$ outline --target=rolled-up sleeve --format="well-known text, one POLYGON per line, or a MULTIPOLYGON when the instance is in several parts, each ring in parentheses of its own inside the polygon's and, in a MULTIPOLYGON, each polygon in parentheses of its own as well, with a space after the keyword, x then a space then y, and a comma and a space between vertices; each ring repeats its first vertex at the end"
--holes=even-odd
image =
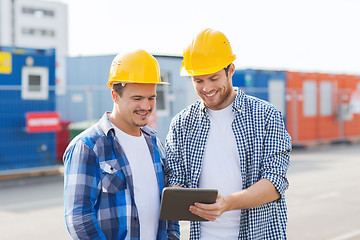
POLYGON ((64 156, 64 163, 65 167, 64 178, 64 197, 65 217, 66 225, 70 234, 73 239, 106 239, 97 220, 96 213, 94 207, 97 201, 97 197, 99 192, 99 186, 100 178, 98 168, 96 163, 97 158, 93 150, 87 145, 81 141, 79 141, 68 148, 64 156))
POLYGON ((289 187, 289 183, 286 174, 290 164, 291 138, 285 129, 285 128, 281 114, 279 111, 275 111, 267 118, 263 144, 263 151, 262 162, 260 171, 261 177, 269 180, 274 186, 277 190, 283 199, 285 190, 289 187))

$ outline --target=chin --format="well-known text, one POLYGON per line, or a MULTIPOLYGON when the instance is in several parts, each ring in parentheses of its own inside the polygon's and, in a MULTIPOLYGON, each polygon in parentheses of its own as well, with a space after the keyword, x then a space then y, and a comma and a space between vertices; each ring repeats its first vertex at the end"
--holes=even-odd
POLYGON ((138 127, 143 127, 147 125, 149 123, 147 122, 143 123, 136 123, 134 124, 138 127))
POLYGON ((215 101, 209 101, 211 102, 207 101, 204 101, 205 105, 209 107, 214 107, 218 106, 219 103, 215 101))

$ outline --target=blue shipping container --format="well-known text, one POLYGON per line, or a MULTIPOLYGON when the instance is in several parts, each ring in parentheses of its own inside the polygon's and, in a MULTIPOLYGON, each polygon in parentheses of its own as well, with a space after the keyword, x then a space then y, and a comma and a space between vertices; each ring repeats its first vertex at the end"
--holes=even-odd
POLYGON ((249 95, 257 97, 271 103, 281 111, 283 115, 285 121, 286 111, 286 71, 261 70, 253 69, 246 69, 244 70, 236 70, 232 78, 233 86, 238 87, 249 95))
POLYGON ((55 132, 28 133, 26 130, 26 113, 33 112, 42 112, 55 111, 55 49, 50 49, 46 50, 10 47, 0 47, 0 171, 55 165, 55 132))

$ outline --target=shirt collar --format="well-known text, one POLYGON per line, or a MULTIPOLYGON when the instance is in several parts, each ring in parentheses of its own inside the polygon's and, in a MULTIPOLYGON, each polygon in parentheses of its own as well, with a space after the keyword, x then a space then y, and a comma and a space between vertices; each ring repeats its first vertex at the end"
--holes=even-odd
POLYGON ((236 87, 234 88, 237 93, 236 97, 233 103, 232 102, 233 110, 234 111, 240 112, 242 111, 244 107, 244 103, 245 93, 236 87))
MULTIPOLYGON (((110 112, 105 112, 101 119, 100 118, 99 124, 104 133, 107 135, 111 132, 113 136, 115 133, 115 131, 109 119, 108 114, 112 113, 110 112)), ((156 131, 147 126, 145 126, 141 128, 141 131, 145 134, 151 136, 156 137, 156 131)))
POLYGON ((105 112, 101 119, 100 118, 99 125, 100 127, 106 135, 110 134, 108 133, 111 132, 113 136, 115 132, 115 131, 109 119, 108 114, 110 114, 110 112, 105 112))

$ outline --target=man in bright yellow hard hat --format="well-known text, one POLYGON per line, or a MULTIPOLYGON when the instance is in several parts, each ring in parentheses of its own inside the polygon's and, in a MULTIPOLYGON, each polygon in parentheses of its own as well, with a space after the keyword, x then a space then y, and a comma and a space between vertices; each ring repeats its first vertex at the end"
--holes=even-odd
POLYGON ((164 183, 162 164, 164 156, 162 147, 153 130, 146 126, 150 116, 155 107, 156 93, 156 84, 168 84, 161 81, 159 66, 155 58, 144 50, 139 50, 122 55, 118 55, 114 58, 110 70, 108 85, 111 89, 111 95, 114 103, 112 112, 106 112, 98 123, 88 129, 75 138, 69 145, 64 155, 65 171, 65 215, 67 228, 71 236, 75 239, 172 239, 179 239, 179 226, 177 222, 168 222, 159 220, 160 199, 164 183))
POLYGON ((232 51, 230 43, 224 34, 212 29, 205 29, 195 36, 191 44, 184 50, 181 71, 182 76, 191 76, 195 90, 201 99, 185 109, 173 118, 166 141, 166 152, 167 158, 165 169, 169 185, 191 188, 217 188, 219 193, 215 204, 205 204, 197 203, 189 208, 191 212, 210 221, 206 222, 191 222, 190 239, 277 239, 286 239, 287 212, 284 193, 288 186, 288 181, 286 175, 289 164, 289 153, 291 149, 291 138, 285 129, 280 111, 268 102, 247 95, 243 92, 232 87, 232 79, 235 69, 233 62, 236 58, 232 51))

